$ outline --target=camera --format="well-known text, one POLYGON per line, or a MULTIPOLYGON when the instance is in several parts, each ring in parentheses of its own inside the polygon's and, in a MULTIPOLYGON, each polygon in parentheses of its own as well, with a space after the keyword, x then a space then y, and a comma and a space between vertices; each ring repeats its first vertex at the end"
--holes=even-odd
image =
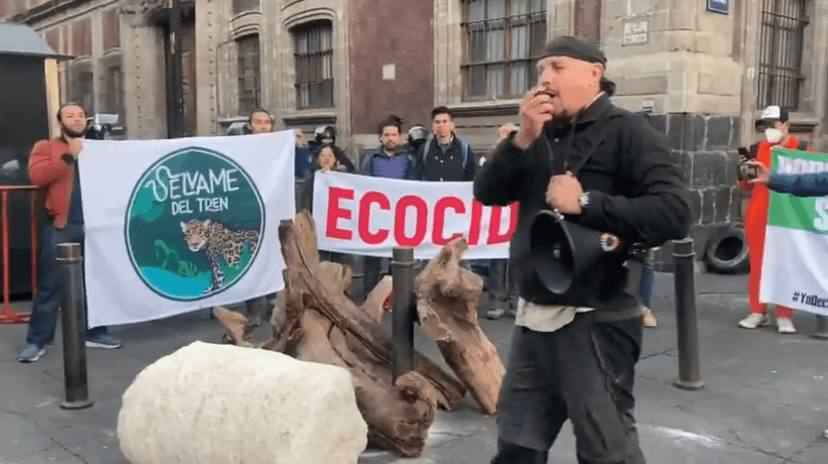
POLYGON ((736 166, 736 173, 738 181, 744 181, 754 179, 758 176, 757 169, 753 166, 749 165, 748 162, 755 160, 756 156, 755 152, 748 151, 748 149, 741 146, 738 150, 740 155, 740 159, 736 166))
POLYGON ((336 131, 335 127, 329 125, 327 126, 319 126, 315 129, 314 134, 314 140, 315 144, 320 145, 327 143, 335 144, 336 138, 336 131))
POLYGON ((118 125, 119 121, 119 116, 116 114, 95 114, 95 116, 87 118, 87 126, 84 135, 85 139, 105 140, 108 133, 124 131, 122 126, 118 125))

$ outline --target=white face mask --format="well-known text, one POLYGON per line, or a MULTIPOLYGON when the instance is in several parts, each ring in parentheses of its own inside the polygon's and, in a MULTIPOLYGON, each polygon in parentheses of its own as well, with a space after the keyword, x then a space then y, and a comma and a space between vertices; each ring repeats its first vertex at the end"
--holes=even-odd
POLYGON ((783 135, 781 131, 775 128, 767 128, 765 131, 765 135, 768 142, 772 144, 779 143, 783 135))

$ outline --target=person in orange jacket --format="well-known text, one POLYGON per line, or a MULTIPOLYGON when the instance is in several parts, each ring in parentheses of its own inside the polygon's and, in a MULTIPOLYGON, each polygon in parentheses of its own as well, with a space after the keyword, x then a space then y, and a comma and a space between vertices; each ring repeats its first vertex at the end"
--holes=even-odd
MULTIPOLYGON (((746 212, 745 229, 749 250, 750 268, 748 291, 751 313, 738 323, 741 328, 752 329, 770 324, 767 312, 767 305, 759 302, 759 295, 761 272, 770 193, 765 185, 740 180, 739 185, 743 190, 751 192, 751 198, 746 212)), ((769 168, 771 163, 771 150, 778 147, 804 150, 805 146, 789 133, 790 126, 788 110, 779 106, 769 106, 763 112, 763 117, 766 139, 757 144, 756 161, 769 168)), ((776 320, 779 333, 789 334, 797 332, 792 322, 793 309, 776 304, 776 320)))
MULTIPOLYGON (((42 231, 42 244, 38 269, 37 296, 34 300, 26 338, 26 343, 18 358, 19 362, 30 363, 37 361, 54 341, 62 295, 62 285, 56 259, 58 243, 67 242, 83 243, 85 230, 78 169, 78 157, 83 147, 83 139, 86 127, 86 116, 83 108, 73 103, 65 103, 58 109, 57 118, 61 128, 61 135, 55 139, 38 141, 30 154, 28 166, 31 183, 42 189, 43 203, 49 221, 44 221, 42 231)), ((114 349, 121 347, 121 341, 109 334, 107 327, 93 327, 86 331, 86 347, 114 349)))

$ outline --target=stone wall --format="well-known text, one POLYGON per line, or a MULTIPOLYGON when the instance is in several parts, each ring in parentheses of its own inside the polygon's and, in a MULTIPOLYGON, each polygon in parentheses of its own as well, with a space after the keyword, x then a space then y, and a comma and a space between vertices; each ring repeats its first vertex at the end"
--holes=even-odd
MULTIPOLYGON (((671 113, 673 114, 650 115, 648 119, 655 128, 667 135, 673 156, 680 161, 683 177, 689 186, 692 212, 692 225, 690 236, 694 241, 694 249, 697 259, 702 259, 711 237, 720 229, 741 221, 740 205, 743 194, 737 185, 735 166, 738 160, 739 133, 740 123, 738 116, 711 116, 689 113, 671 113)), ((673 272, 672 244, 668 241, 656 256, 656 270, 673 272)))

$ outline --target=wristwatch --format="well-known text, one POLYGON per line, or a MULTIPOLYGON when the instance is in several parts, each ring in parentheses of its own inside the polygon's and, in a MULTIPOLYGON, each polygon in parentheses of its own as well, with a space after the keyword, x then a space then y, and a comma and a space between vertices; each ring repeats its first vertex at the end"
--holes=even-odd
POLYGON ((582 210, 588 206, 589 202, 589 192, 585 192, 580 195, 579 199, 579 203, 582 210))

